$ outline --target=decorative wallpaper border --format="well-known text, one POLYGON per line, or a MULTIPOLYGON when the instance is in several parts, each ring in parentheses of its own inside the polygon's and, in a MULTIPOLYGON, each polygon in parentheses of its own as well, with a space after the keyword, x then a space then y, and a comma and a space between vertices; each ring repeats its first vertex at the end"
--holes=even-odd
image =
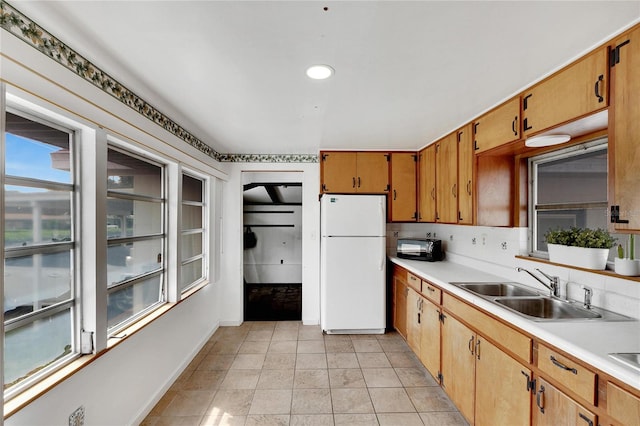
POLYGON ((265 162, 288 163, 318 163, 318 156, 313 154, 221 154, 168 117, 79 54, 3 0, 0 0, 0 27, 9 32, 74 73, 121 102, 201 152, 219 162, 265 162))

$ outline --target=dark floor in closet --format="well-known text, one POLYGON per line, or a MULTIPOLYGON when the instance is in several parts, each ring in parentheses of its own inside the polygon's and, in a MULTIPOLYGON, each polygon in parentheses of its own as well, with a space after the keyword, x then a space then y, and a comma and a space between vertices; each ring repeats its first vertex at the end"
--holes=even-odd
POLYGON ((301 291, 302 287, 300 283, 292 284, 255 284, 245 283, 245 294, 244 321, 267 321, 290 320, 301 320, 301 304, 302 296, 301 291))

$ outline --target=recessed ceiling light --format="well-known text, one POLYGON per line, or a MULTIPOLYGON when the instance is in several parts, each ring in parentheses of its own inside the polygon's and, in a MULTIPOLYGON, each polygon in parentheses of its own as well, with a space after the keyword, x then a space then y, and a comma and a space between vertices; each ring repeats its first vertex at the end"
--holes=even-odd
POLYGON ((560 134, 556 135, 550 135, 534 136, 525 140, 525 146, 530 147, 542 147, 555 145, 567 142, 571 139, 571 136, 566 134, 560 134))
POLYGON ((306 71, 307 76, 310 78, 320 80, 326 79, 330 77, 334 74, 334 69, 328 65, 324 65, 320 64, 321 65, 314 65, 309 67, 306 71))

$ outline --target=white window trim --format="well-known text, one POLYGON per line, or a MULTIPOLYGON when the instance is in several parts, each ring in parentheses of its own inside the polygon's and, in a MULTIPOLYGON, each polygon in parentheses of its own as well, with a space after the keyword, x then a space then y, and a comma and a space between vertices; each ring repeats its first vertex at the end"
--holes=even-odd
POLYGON ((537 225, 537 220, 536 210, 537 200, 536 196, 537 192, 537 166, 544 163, 561 159, 573 157, 579 154, 607 149, 607 138, 605 137, 576 145, 560 150, 553 151, 528 158, 528 178, 529 182, 528 189, 528 198, 530 201, 528 207, 528 216, 529 226, 528 228, 529 252, 531 256, 535 257, 548 259, 548 252, 539 250, 536 245, 537 225))

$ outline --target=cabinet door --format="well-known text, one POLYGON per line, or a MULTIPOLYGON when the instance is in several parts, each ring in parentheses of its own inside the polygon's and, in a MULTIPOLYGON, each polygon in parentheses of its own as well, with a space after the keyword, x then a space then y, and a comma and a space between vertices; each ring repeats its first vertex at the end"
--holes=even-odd
POLYGON ((389 154, 384 152, 357 152, 357 175, 356 182, 357 192, 362 193, 387 193, 389 190, 389 154))
POLYGON ((484 115, 475 121, 473 125, 474 147, 476 153, 481 153, 491 149, 520 139, 520 97, 518 96, 484 115))
POLYGON ((417 155, 413 153, 391 153, 391 192, 390 196, 391 202, 391 221, 398 222, 404 222, 415 221, 417 217, 416 206, 416 199, 417 195, 416 186, 416 177, 417 155))
POLYGON ((458 214, 457 197, 458 192, 457 183, 457 168, 458 164, 457 155, 457 138, 455 133, 446 137, 440 141, 436 142, 436 187, 437 221, 444 223, 457 223, 458 214))
POLYGON ((422 318, 421 308, 424 300, 416 291, 411 288, 409 288, 407 299, 407 335, 406 339, 409 346, 416 355, 420 356, 421 322, 422 318))
POLYGON ((525 136, 540 132, 590 114, 608 106, 607 76, 608 61, 607 48, 601 48, 588 55, 524 93, 523 98, 523 132, 525 136))
POLYGON ((607 413, 622 424, 636 426, 640 425, 640 398, 635 396, 611 382, 607 382, 607 413))
POLYGON ((356 192, 356 186, 357 182, 356 169, 357 154, 354 152, 321 152, 321 166, 322 192, 333 193, 352 193, 356 192))
POLYGON ((528 380, 531 376, 531 371, 499 349, 481 336, 477 336, 478 341, 476 347, 476 388, 475 425, 481 426, 502 425, 524 425, 529 424, 531 405, 531 394, 528 384, 528 380))
POLYGON ((470 424, 474 424, 475 367, 475 352, 476 336, 474 332, 451 316, 446 316, 441 326, 442 340, 442 356, 441 363, 442 381, 441 385, 464 417, 468 420, 470 424))
POLYGON ((577 425, 586 426, 594 426, 598 425, 596 416, 543 379, 539 377, 536 380, 536 398, 532 420, 532 425, 537 426, 577 425))
POLYGON ((419 168, 418 179, 418 187, 419 191, 418 200, 419 205, 418 210, 418 220, 421 222, 435 222, 436 216, 436 145, 432 144, 420 151, 418 164, 419 168))
POLYGON ((469 125, 457 132, 458 148, 458 224, 473 224, 473 195, 474 191, 473 172, 474 157, 472 143, 471 126, 469 125))
POLYGON ((423 303, 421 315, 420 338, 420 346, 419 357, 422 363, 437 381, 440 370, 440 352, 441 348, 440 337, 440 308, 427 299, 423 299, 423 303))
POLYGON ((640 67, 640 27, 618 38, 612 52, 620 60, 611 67, 612 95, 612 105, 609 111, 609 164, 610 182, 609 187, 614 189, 610 197, 610 203, 619 207, 619 217, 621 221, 629 221, 611 224, 615 230, 640 230, 640 194, 638 190, 638 171, 640 167, 640 144, 638 139, 640 132, 640 76, 638 71, 640 67))
POLYGON ((397 273, 394 272, 394 326, 398 333, 406 339, 407 335, 407 298, 408 288, 407 286, 397 273))

